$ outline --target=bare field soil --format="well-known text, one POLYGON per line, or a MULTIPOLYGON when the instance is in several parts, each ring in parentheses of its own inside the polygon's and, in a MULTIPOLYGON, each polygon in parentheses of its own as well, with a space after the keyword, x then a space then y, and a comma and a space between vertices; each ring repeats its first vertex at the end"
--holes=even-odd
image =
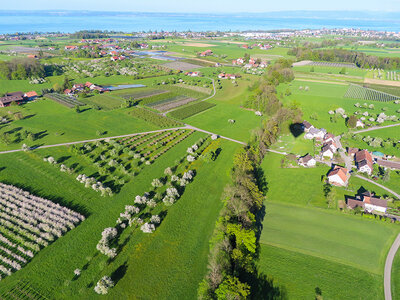
POLYGON ((376 84, 388 86, 393 86, 400 87, 400 82, 396 81, 385 80, 377 79, 365 78, 363 83, 376 84))
POLYGON ((201 68, 201 66, 189 63, 176 61, 174 62, 172 62, 164 64, 162 65, 164 66, 171 69, 180 70, 184 71, 194 69, 201 68))

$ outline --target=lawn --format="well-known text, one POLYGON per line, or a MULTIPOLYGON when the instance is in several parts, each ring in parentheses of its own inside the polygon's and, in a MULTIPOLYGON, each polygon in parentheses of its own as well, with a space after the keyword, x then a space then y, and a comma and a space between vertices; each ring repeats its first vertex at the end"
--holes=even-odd
MULTIPOLYGON (((23 188, 33 193, 62 203, 86 214, 87 219, 77 227, 40 252, 26 267, 1 282, 0 294, 13 287, 21 280, 27 281, 33 289, 38 290, 45 297, 55 299, 85 299, 94 297, 93 285, 101 276, 112 274, 118 278, 116 286, 109 293, 109 299, 132 297, 169 299, 173 297, 184 298, 195 298, 199 282, 206 272, 209 240, 222 205, 219 197, 224 187, 230 180, 229 173, 232 163, 231 158, 238 145, 225 141, 221 141, 221 154, 215 162, 201 164, 194 181, 187 188, 181 199, 169 209, 166 217, 161 225, 153 235, 147 235, 137 231, 126 230, 126 239, 121 251, 114 261, 98 253, 95 247, 103 228, 114 225, 119 213, 123 211, 125 205, 133 203, 134 196, 148 190, 152 179, 160 176, 165 168, 172 165, 185 154, 186 148, 205 134, 195 132, 188 139, 174 147, 174 151, 169 151, 153 164, 147 167, 112 197, 101 198, 98 193, 87 189, 71 175, 60 172, 57 168, 43 161, 40 157, 51 154, 55 157, 72 156, 64 147, 39 150, 35 152, 7 154, 0 156, 1 171, 0 180, 23 188), (75 267, 83 270, 78 280, 72 280, 75 267)), ((90 173, 91 168, 81 163, 83 169, 79 172, 90 173)))
POLYGON ((123 103, 124 103, 123 99, 115 96, 114 94, 107 93, 105 94, 101 94, 93 96, 88 98, 80 99, 80 101, 82 101, 86 103, 93 104, 97 105, 103 109, 108 110, 117 109, 115 108, 120 108, 123 103))

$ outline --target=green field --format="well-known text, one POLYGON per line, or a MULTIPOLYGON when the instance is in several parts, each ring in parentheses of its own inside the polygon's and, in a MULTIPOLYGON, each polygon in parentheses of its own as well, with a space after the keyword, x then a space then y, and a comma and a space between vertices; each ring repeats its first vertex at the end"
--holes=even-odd
POLYGON ((246 110, 240 107, 245 98, 248 94, 247 88, 249 81, 241 80, 235 88, 230 81, 222 81, 223 87, 222 91, 218 91, 215 97, 207 101, 216 104, 216 106, 210 109, 185 119, 185 123, 202 128, 202 129, 245 142, 248 141, 251 135, 251 131, 260 125, 261 119, 255 115, 253 111, 246 110), (228 119, 236 120, 234 124, 229 124, 228 119))
POLYGON ((0 109, 0 114, 13 118, 7 113, 10 111, 14 112, 18 111, 22 113, 24 119, 14 121, 1 128, 0 132, 9 132, 11 141, 16 139, 15 134, 27 130, 39 135, 38 139, 34 141, 24 140, 13 143, 7 146, 3 142, 0 146, 0 149, 19 149, 24 142, 30 146, 48 144, 52 144, 76 141, 99 137, 112 136, 140 132, 157 129, 155 126, 138 119, 133 118, 126 113, 130 109, 122 109, 110 111, 97 111, 93 109, 86 110, 78 114, 72 109, 63 106, 51 100, 41 99, 35 102, 29 103, 22 106, 9 107, 0 109), (96 135, 96 131, 102 133, 102 136, 96 135))
POLYGON ((342 214, 337 212, 296 206, 273 202, 281 199, 271 198, 271 201, 266 202, 266 215, 264 219, 264 226, 260 241, 262 245, 260 264, 261 270, 276 280, 288 294, 289 298, 308 299, 314 295, 314 290, 317 286, 321 288, 324 299, 352 299, 356 298, 365 299, 376 299, 382 297, 383 266, 387 252, 399 229, 394 225, 368 220, 361 220, 357 217, 342 214), (371 283, 364 286, 365 281, 371 283), (346 284, 340 285, 345 280, 346 284), (360 277, 360 273, 365 275, 360 277))
POLYGON ((392 292, 392 296, 394 300, 400 299, 400 252, 397 252, 394 259, 392 267, 391 280, 392 278, 391 284, 392 292))
MULTIPOLYGON (((370 114, 376 115, 385 112, 386 115, 397 115, 398 106, 392 102, 383 102, 364 100, 348 99, 343 97, 347 90, 348 86, 344 83, 328 83, 307 81, 301 79, 297 79, 288 85, 281 85, 278 92, 285 93, 288 88, 291 92, 291 96, 285 98, 284 102, 288 103, 292 102, 300 104, 303 112, 304 118, 317 127, 326 129, 334 134, 339 134, 347 131, 344 119, 338 115, 336 122, 332 122, 328 113, 331 110, 335 110, 340 107, 343 108, 348 116, 357 111, 365 112, 366 110, 370 114), (373 104, 375 108, 373 110, 362 108, 357 108, 353 105, 357 103, 362 104, 367 103, 368 105, 373 104), (310 89, 308 91, 304 90, 306 86, 310 89), (310 117, 316 116, 316 120, 310 117)), ((394 123, 390 121, 386 121, 383 125, 394 123)))

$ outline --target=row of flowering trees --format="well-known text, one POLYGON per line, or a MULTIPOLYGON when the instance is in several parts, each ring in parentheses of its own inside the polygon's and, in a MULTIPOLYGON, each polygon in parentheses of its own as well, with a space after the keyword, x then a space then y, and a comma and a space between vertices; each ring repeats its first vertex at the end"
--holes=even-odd
POLYGON ((36 253, 73 228, 85 219, 84 216, 67 208, 43 198, 37 197, 32 195, 27 192, 13 186, 0 183, 0 279, 5 276, 9 276, 15 271, 19 270, 31 260, 36 253))
MULTIPOLYGON (((162 221, 162 216, 153 213, 153 209, 159 205, 163 204, 168 207, 174 204, 182 195, 186 186, 193 181, 195 174, 193 170, 187 169, 189 163, 185 157, 181 160, 182 164, 173 168, 169 167, 164 170, 164 177, 153 179, 151 183, 152 189, 142 195, 138 195, 133 198, 133 203, 125 206, 125 210, 121 213, 116 221, 116 226, 105 228, 102 233, 102 236, 96 247, 99 252, 110 258, 114 258, 117 254, 116 240, 127 227, 139 228, 144 233, 153 233, 162 221), (179 174, 174 174, 179 167, 187 170, 179 174)), ((94 289, 97 294, 108 294, 108 289, 113 286, 112 278, 104 275, 98 282, 94 289)), ((205 139, 201 139, 189 148, 188 153, 198 157, 205 148, 205 139)))

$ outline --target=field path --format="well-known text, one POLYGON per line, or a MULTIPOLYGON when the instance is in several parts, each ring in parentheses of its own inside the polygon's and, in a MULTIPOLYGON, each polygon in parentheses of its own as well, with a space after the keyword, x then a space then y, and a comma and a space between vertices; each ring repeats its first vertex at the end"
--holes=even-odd
MULTIPOLYGON (((145 134, 162 132, 171 130, 182 129, 189 129, 197 131, 206 133, 212 135, 216 135, 220 138, 237 143, 243 145, 247 145, 246 143, 227 137, 221 136, 217 134, 186 124, 185 126, 162 129, 158 130, 141 132, 128 134, 124 135, 115 136, 92 139, 77 141, 63 143, 48 145, 39 146, 29 149, 32 150, 57 147, 62 146, 67 146, 77 144, 92 142, 100 141, 110 139, 114 139, 128 137, 145 134)), ((0 151, 0 154, 14 153, 24 151, 23 149, 16 149, 12 150, 0 151)))
POLYGON ((357 131, 352 132, 356 134, 366 132, 382 129, 387 128, 393 127, 400 126, 400 123, 395 124, 382 126, 377 126, 366 129, 361 130, 357 131))
POLYGON ((400 246, 400 234, 399 234, 393 243, 389 251, 388 255, 386 259, 384 271, 384 288, 385 300, 392 300, 391 285, 391 274, 394 257, 400 246))

